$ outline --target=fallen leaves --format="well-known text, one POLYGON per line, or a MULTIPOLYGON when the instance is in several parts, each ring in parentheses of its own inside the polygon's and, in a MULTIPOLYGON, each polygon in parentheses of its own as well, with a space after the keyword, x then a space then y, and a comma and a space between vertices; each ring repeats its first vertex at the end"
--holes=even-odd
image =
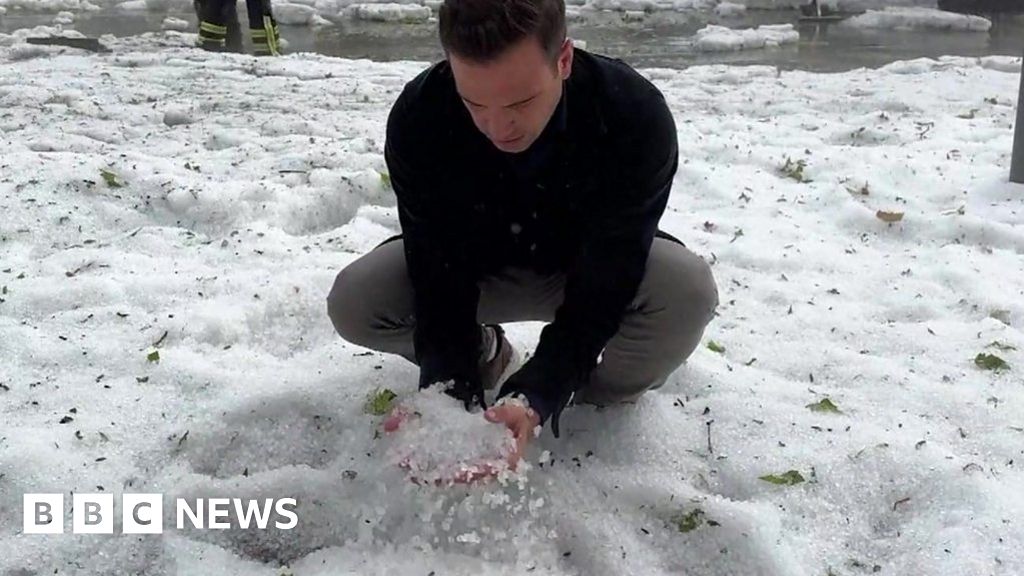
POLYGON ((704 524, 711 526, 720 526, 720 523, 707 518, 703 510, 699 508, 696 508, 685 514, 680 514, 672 518, 671 522, 677 529, 680 533, 689 533, 698 528, 704 524))
POLYGON ((101 169, 100 173, 107 186, 111 188, 120 188, 124 186, 124 185, 120 180, 117 174, 112 171, 105 169, 101 169))
POLYGON ((800 472, 795 470, 790 470, 780 475, 767 475, 759 477, 760 480, 776 485, 785 486, 792 486, 802 483, 806 481, 800 472))
POLYGON ((828 398, 824 398, 819 402, 805 405, 807 408, 814 412, 831 413, 842 414, 841 410, 828 398))
POLYGON ((364 406, 364 413, 381 416, 388 414, 392 408, 397 395, 390 389, 379 389, 371 393, 364 406))
POLYGON ((878 210, 876 213, 876 217, 881 220, 888 223, 894 223, 902 221, 904 217, 904 212, 888 211, 878 210))
POLYGON ((1010 368, 1009 364, 1000 357, 993 354, 979 353, 974 360, 975 365, 984 370, 994 371, 1009 370, 1010 368))
POLYGON ((805 176, 804 171, 807 166, 806 161, 802 159, 794 161, 788 157, 786 157, 784 165, 779 169, 782 175, 799 183, 808 183, 812 181, 805 176))

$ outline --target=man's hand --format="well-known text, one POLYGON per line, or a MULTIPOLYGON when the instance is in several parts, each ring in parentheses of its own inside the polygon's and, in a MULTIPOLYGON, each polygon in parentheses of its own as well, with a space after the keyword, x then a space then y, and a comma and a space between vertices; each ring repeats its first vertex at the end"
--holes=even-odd
MULTIPOLYGON (((510 470, 516 470, 529 442, 540 423, 540 415, 518 399, 508 399, 484 412, 485 419, 491 423, 502 424, 511 432, 515 443, 514 449, 510 452, 489 460, 467 464, 447 478, 434 478, 433 483, 437 485, 454 484, 470 484, 495 479, 504 468, 501 458, 505 459, 510 470)), ((383 420, 383 428, 386 433, 395 433, 409 420, 420 416, 418 412, 412 412, 405 406, 397 404, 383 420)), ((425 482, 412 469, 408 456, 400 462, 398 466, 410 472, 410 480, 418 484, 425 482)))
POLYGON ((534 411, 519 401, 509 401, 484 411, 485 418, 490 422, 504 424, 512 432, 516 442, 516 449, 508 455, 508 462, 510 469, 515 470, 523 456, 528 443, 533 437, 535 428, 540 425, 540 416, 534 411))
POLYGON ((391 433, 395 432, 409 419, 410 415, 409 411, 403 406, 399 405, 392 408, 392 409, 383 421, 383 428, 386 433, 391 433))

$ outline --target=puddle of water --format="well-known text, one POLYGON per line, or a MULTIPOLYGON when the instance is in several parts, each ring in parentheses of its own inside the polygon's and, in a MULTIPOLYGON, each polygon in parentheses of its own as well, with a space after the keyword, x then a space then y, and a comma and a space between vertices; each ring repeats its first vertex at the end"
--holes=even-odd
MULTIPOLYGON (((847 28, 833 23, 805 23, 797 25, 801 36, 799 44, 773 49, 718 53, 701 53, 693 50, 690 39, 697 30, 716 19, 710 13, 690 12, 686 13, 662 13, 638 23, 624 23, 618 13, 598 13, 570 26, 570 36, 586 41, 589 50, 621 58, 636 66, 679 68, 701 64, 765 64, 787 69, 834 72, 863 67, 878 67, 897 60, 948 55, 971 56, 1000 55, 1021 55, 1024 51, 1024 15, 993 17, 993 28, 987 33, 900 31, 873 31, 847 28)), ((442 58, 434 23, 391 24, 344 21, 334 26, 321 29, 282 26, 282 34, 288 41, 291 52, 312 52, 348 58, 364 58, 380 61, 408 60, 433 61, 442 58)), ((191 12, 164 13, 108 10, 80 15, 73 28, 87 35, 96 36, 109 33, 125 36, 160 30, 161 23, 167 15, 195 22, 191 12)), ((721 22, 735 28, 797 22, 797 11, 751 10, 742 17, 721 22)), ((7 32, 19 28, 52 23, 53 15, 16 13, 0 18, 0 31, 7 32)))
MULTIPOLYGON (((120 37, 137 35, 148 32, 160 31, 163 20, 169 16, 189 20, 195 27, 195 18, 193 12, 161 12, 112 10, 75 13, 76 18, 74 24, 64 26, 65 29, 72 29, 91 37, 97 37, 107 34, 113 34, 120 37)), ((0 32, 9 33, 17 29, 53 25, 54 13, 39 14, 20 11, 11 11, 0 17, 0 32)))

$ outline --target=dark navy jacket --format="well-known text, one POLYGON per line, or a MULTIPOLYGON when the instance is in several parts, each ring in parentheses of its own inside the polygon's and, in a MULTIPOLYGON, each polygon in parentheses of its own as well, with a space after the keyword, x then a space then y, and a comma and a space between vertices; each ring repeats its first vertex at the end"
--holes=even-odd
POLYGON ((574 392, 584 386, 605 344, 616 333, 625 308, 635 296, 659 220, 665 208, 678 161, 676 126, 659 90, 624 63, 576 49, 572 71, 552 120, 529 150, 520 154, 503 154, 477 129, 457 92, 449 63, 439 62, 408 83, 392 110, 388 122, 385 155, 397 199, 409 274, 415 291, 415 349, 423 386, 454 379, 468 395, 479 393, 478 360, 481 334, 476 316, 479 294, 477 280, 506 266, 528 267, 543 273, 566 272, 565 298, 553 322, 544 328, 535 354, 501 392, 524 392, 545 420, 552 412, 557 416, 574 392))

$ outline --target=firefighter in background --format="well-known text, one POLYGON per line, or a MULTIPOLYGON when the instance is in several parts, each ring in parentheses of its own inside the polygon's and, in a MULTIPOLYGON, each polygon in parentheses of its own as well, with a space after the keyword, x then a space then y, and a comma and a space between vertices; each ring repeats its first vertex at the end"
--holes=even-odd
MULTIPOLYGON (((204 50, 242 52, 241 32, 236 7, 236 0, 195 0, 194 5, 199 23, 199 44, 204 50)), ((271 10, 270 0, 246 0, 250 32, 255 56, 280 55, 280 37, 278 27, 271 10)))

